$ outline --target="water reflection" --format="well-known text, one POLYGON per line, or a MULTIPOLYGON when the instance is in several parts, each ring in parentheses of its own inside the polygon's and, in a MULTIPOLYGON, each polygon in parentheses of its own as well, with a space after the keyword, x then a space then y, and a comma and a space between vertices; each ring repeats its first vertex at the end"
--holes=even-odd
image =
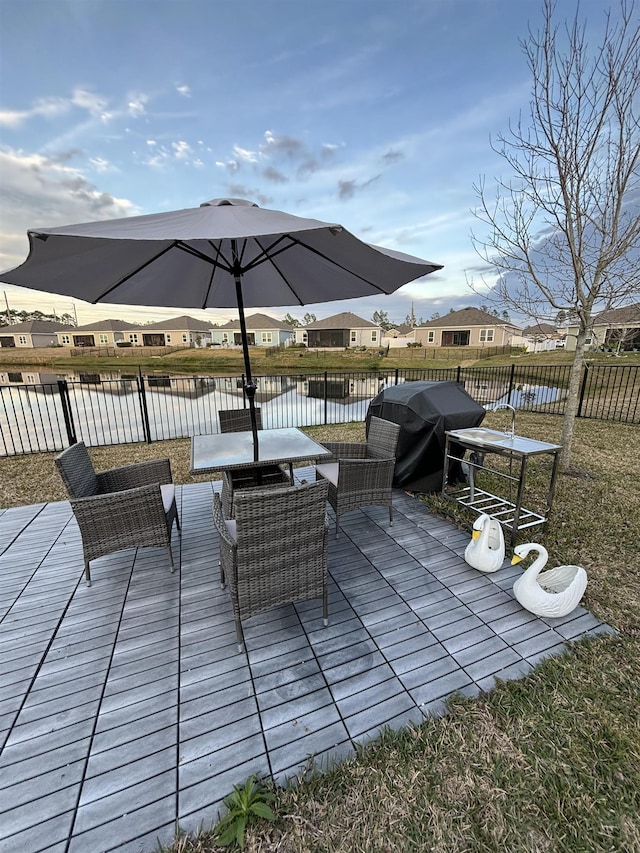
MULTIPOLYGON (((61 449, 67 445, 71 434, 91 446, 144 441, 180 438, 219 431, 218 410, 244 406, 242 377, 210 377, 176 376, 159 372, 145 376, 110 371, 49 373, 28 370, 0 374, 0 455, 61 449), (65 379, 67 392, 61 395, 58 382, 65 379)), ((256 399, 261 408, 265 429, 364 421, 371 400, 387 386, 417 378, 377 372, 368 374, 306 374, 255 377, 258 387, 256 399)), ((521 408, 532 408, 560 400, 559 389, 547 386, 523 385, 509 393, 504 381, 482 381, 482 388, 469 387, 480 383, 472 379, 464 381, 470 394, 487 408, 504 401, 521 408)))

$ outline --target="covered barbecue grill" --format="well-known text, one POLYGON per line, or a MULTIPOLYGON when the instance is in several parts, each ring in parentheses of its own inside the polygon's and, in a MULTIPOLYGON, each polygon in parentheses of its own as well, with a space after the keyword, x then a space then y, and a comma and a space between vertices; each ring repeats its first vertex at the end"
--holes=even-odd
MULTIPOLYGON (((485 415, 485 409, 472 398, 459 383, 452 381, 412 381, 385 388, 371 401, 366 418, 367 432, 371 416, 376 416, 400 425, 401 429, 398 441, 393 486, 415 491, 435 491, 441 489, 444 463, 445 431, 472 427, 480 425, 485 415)), ((449 482, 463 481, 464 477, 460 463, 454 463, 457 469, 449 471, 449 482)))

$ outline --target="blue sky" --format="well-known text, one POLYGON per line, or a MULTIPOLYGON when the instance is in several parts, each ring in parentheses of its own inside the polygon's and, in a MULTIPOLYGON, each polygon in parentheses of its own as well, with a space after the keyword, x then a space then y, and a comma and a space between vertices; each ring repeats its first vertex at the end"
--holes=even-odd
MULTIPOLYGON (((445 265, 443 270, 388 296, 269 311, 274 315, 314 313, 321 318, 347 309, 369 320, 374 310, 386 311, 391 319, 402 322, 413 306, 418 319, 484 301, 467 286, 467 276, 477 277, 481 264, 471 245, 470 232, 483 233, 471 212, 478 201, 472 184, 506 173, 504 163, 491 151, 490 140, 529 107, 530 75, 517 40, 542 24, 541 0, 195 0, 0 0, 0 270, 19 264, 28 252, 26 229, 196 206, 212 197, 248 197, 263 206, 342 224, 365 241, 398 249, 445 265)), ((0 284, 11 308, 71 311, 71 301, 0 284)), ((80 324, 100 318, 160 319, 176 312, 75 304, 80 324)), ((580 7, 591 26, 602 23, 603 2, 582 0, 580 7)), ((225 321, 235 312, 190 310, 190 315, 225 321)), ((574 16, 575 0, 557 0, 559 19, 574 16)))

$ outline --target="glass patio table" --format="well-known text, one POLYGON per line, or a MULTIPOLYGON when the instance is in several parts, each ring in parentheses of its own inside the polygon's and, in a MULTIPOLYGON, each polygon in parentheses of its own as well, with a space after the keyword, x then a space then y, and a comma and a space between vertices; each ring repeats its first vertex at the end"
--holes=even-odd
POLYGON ((255 446, 251 431, 198 435, 192 437, 190 470, 192 474, 216 473, 251 467, 255 467, 258 472, 261 467, 288 463, 291 469, 293 462, 306 461, 314 461, 331 455, 330 451, 297 428, 261 429, 257 434, 257 445, 255 446))

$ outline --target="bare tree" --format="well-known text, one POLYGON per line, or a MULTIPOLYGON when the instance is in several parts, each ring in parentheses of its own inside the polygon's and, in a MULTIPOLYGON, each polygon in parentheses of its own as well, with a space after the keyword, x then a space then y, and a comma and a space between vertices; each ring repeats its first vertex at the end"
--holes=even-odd
POLYGON ((590 334, 595 313, 627 302, 640 291, 640 266, 638 260, 640 229, 640 31, 633 0, 620 0, 615 14, 605 13, 601 42, 590 46, 578 7, 574 18, 560 27, 555 23, 555 2, 544 0, 542 28, 520 42, 533 79, 529 115, 519 118, 492 146, 514 173, 509 180, 498 179, 495 194, 488 192, 484 179, 475 188, 481 202, 474 215, 489 227, 487 237, 472 236, 477 252, 500 275, 493 292, 497 300, 540 322, 563 311, 578 323, 577 345, 571 371, 562 437, 561 470, 569 468, 586 339, 590 334))

